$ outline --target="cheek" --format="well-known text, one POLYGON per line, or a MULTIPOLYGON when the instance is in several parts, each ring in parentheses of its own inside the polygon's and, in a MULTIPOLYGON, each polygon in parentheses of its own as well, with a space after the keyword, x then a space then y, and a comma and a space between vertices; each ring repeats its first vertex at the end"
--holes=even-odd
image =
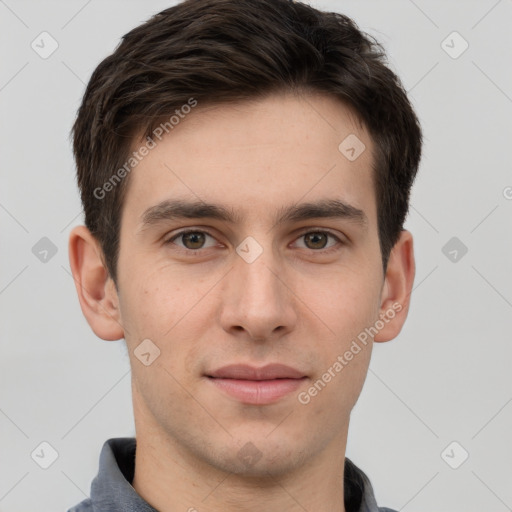
POLYGON ((150 272, 145 272, 142 264, 138 271, 124 276, 120 304, 122 317, 130 337, 139 336, 160 339, 190 311, 199 300, 200 288, 197 281, 192 286, 188 285, 178 272, 174 271, 167 265, 153 266, 150 272))
MULTIPOLYGON (((199 277, 191 283, 189 278, 166 265, 155 268, 152 272, 145 275, 140 274, 127 281, 120 295, 120 304, 122 316, 127 321, 122 323, 126 327, 125 338, 132 353, 143 339, 151 339, 161 351, 154 364, 165 368, 169 373, 179 379, 187 379, 197 366, 197 362, 201 360, 201 354, 213 347, 204 347, 200 340, 208 339, 204 332, 214 323, 206 320, 211 304, 211 296, 207 294, 212 285, 206 279, 199 277)), ((167 385, 177 384, 172 379, 167 385)))
POLYGON ((322 363, 317 367, 318 372, 312 376, 310 387, 305 390, 306 395, 302 397, 302 403, 309 402, 312 407, 312 414, 322 422, 334 428, 343 415, 347 415, 344 419, 348 421, 348 416, 358 399, 367 375, 373 346, 373 341, 369 338, 361 340, 357 336, 360 332, 364 332, 365 324, 360 320, 362 328, 354 329, 352 325, 348 326, 338 326, 338 336, 330 343, 323 347, 322 363), (333 418, 333 411, 340 415, 339 419, 333 418))
POLYGON ((380 283, 379 276, 365 275, 344 273, 332 276, 322 288, 317 290, 314 310, 333 333, 334 343, 338 348, 342 347, 360 332, 373 323, 378 317, 380 305, 380 283))
POLYGON ((317 414, 323 414, 326 404, 330 403, 340 411, 351 410, 361 391, 367 373, 373 345, 373 341, 367 330, 378 319, 380 300, 379 276, 345 273, 337 279, 331 279, 328 286, 324 286, 322 294, 317 294, 318 299, 312 308, 321 320, 316 324, 328 326, 329 330, 323 329, 324 336, 319 336, 321 343, 317 350, 319 357, 318 373, 314 376, 312 394, 317 393, 323 397, 314 400, 317 414), (326 337, 325 332, 330 333, 326 337))

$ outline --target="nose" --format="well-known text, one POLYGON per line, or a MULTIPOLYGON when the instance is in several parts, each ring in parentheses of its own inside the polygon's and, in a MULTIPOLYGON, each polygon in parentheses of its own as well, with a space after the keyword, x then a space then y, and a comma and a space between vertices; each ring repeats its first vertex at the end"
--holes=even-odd
POLYGON ((236 255, 233 267, 223 281, 221 321, 223 328, 232 335, 243 337, 253 341, 267 341, 286 334, 293 330, 297 322, 296 299, 293 293, 293 286, 285 270, 274 253, 269 249, 264 251, 252 262, 236 255))

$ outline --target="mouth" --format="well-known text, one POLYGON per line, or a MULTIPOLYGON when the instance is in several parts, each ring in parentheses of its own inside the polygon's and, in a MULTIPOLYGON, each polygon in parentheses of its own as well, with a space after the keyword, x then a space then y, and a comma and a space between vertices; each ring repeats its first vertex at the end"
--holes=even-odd
POLYGON ((294 368, 280 364, 270 364, 259 368, 248 365, 232 365, 226 366, 205 375, 212 384, 218 389, 229 396, 244 404, 259 405, 271 404, 276 402, 298 389, 308 378, 304 373, 294 368))

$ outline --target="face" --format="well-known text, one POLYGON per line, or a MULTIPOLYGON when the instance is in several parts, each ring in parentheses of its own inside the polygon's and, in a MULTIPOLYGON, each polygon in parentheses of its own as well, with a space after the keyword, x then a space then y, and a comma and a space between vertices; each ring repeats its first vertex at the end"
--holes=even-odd
POLYGON ((201 462, 233 473, 284 473, 336 447, 346 435, 350 413, 359 395, 368 369, 372 343, 358 343, 359 349, 348 362, 344 356, 360 333, 378 321, 384 280, 377 228, 376 200, 372 181, 373 143, 347 106, 330 97, 281 95, 250 103, 204 109, 200 105, 156 145, 133 170, 122 213, 118 270, 118 294, 120 317, 131 359, 137 436, 149 432, 201 462), (367 147, 355 160, 350 148, 338 149, 346 137, 354 135, 367 147), (273 364, 285 365, 295 371, 277 368, 260 369, 273 364), (203 207, 201 211, 192 207, 182 208, 190 202, 203 207), (244 365, 248 368, 222 369, 230 365, 244 365), (135 354, 145 352, 145 365, 135 354), (304 208, 305 202, 318 208, 304 208))

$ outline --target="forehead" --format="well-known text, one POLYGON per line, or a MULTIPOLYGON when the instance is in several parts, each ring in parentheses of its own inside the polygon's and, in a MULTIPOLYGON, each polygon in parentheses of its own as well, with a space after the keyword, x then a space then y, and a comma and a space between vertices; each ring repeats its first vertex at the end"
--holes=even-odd
MULTIPOLYGON (((143 221, 144 212, 150 207, 173 198, 184 198, 224 205, 237 212, 236 218, 243 222, 252 218, 262 222, 268 215, 268 222, 276 218, 276 211, 286 205, 323 199, 336 199, 365 211, 370 220, 376 216, 373 176, 374 144, 352 109, 333 97, 318 94, 302 96, 283 93, 255 101, 224 105, 203 106, 199 104, 159 138, 152 136, 153 146, 132 170, 123 211, 135 224, 143 221)), ((146 143, 141 138, 133 144, 132 151, 136 151, 146 143)))

